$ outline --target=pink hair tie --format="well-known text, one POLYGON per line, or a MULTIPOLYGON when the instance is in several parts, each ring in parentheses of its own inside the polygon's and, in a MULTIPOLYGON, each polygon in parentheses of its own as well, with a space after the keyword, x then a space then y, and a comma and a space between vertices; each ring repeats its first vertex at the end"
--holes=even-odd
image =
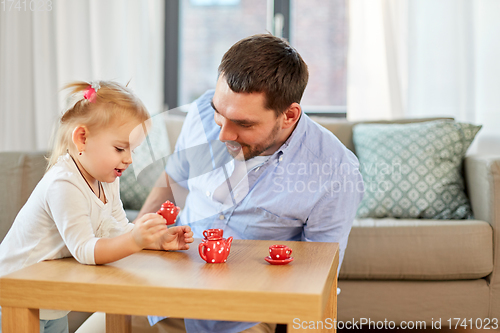
POLYGON ((100 89, 100 86, 98 82, 92 82, 91 84, 85 92, 84 97, 84 98, 90 102, 94 102, 95 100, 97 91, 100 89))

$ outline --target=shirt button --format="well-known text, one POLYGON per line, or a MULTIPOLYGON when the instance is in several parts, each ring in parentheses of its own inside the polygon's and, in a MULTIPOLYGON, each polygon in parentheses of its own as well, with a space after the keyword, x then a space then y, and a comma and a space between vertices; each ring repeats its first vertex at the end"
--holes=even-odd
POLYGON ((208 191, 206 191, 206 196, 209 197, 210 197, 210 192, 208 191))
POLYGON ((219 218, 220 220, 224 220, 225 216, 224 218, 224 215, 220 215, 219 218))
POLYGON ((279 158, 280 163, 283 159, 283 157, 281 155, 279 158))

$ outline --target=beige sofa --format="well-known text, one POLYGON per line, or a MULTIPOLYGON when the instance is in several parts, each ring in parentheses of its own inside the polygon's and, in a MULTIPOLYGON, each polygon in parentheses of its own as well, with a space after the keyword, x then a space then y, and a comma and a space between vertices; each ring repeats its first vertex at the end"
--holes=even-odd
MULTIPOLYGON (((477 318, 500 318, 500 254, 499 250, 500 204, 500 156, 468 156, 465 161, 464 166, 467 188, 476 220, 408 220, 386 219, 359 219, 354 222, 339 279, 340 294, 338 300, 338 319, 344 323, 369 320, 373 322, 393 321, 397 325, 420 321, 430 328, 433 321, 441 320, 442 326, 447 326, 449 318, 455 326, 454 318, 471 319, 475 323, 477 318)), ((27 153, 5 152, 0 154, 0 165, 2 172, 0 176, 1 195, 0 206, 0 241, 4 236, 19 210, 44 172, 45 163, 43 153, 27 153)), ((353 123, 331 118, 313 118, 334 133, 348 148, 354 151, 352 136, 353 123)), ((168 134, 171 147, 174 146, 184 118, 170 115, 167 119, 168 134)), ((72 317, 73 327, 79 320, 72 317)), ((425 121, 421 119, 401 121, 425 121)))
MULTIPOLYGON (((500 318, 500 156, 467 156, 464 162, 464 172, 466 187, 476 220, 440 220, 358 219, 354 221, 339 278, 338 317, 340 321, 369 320, 374 322, 387 320, 404 325, 415 325, 416 321, 424 322, 429 329, 433 323, 440 320, 443 327, 451 323, 454 328, 457 321, 452 318, 472 319, 473 325, 487 323, 480 318, 500 318)), ((352 136, 352 127, 356 124, 317 117, 318 122, 331 131, 350 149, 355 152, 352 136)), ((412 122, 417 120, 403 120, 398 122, 412 122)), ((491 321, 490 328, 495 325, 491 321)))

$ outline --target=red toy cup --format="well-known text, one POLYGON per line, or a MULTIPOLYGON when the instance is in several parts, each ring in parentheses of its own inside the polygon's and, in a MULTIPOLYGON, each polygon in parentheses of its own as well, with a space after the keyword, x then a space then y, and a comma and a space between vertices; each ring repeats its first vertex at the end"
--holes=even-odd
POLYGON ((269 247, 269 249, 270 257, 274 260, 282 260, 289 259, 292 252, 292 249, 288 247, 285 245, 273 245, 269 247))
POLYGON ((212 238, 222 238, 223 236, 223 230, 221 229, 208 229, 203 231, 203 235, 205 239, 212 238))

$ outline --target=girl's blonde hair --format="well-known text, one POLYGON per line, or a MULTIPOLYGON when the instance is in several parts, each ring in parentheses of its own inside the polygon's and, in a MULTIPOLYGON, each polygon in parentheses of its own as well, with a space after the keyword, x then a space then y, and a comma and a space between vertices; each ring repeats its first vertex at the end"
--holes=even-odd
POLYGON ((143 122, 150 118, 149 113, 140 99, 134 95, 130 89, 118 83, 110 81, 103 81, 93 82, 101 85, 93 99, 84 99, 84 94, 91 86, 90 82, 78 81, 66 85, 63 89, 71 89, 70 95, 74 97, 78 97, 78 101, 61 116, 55 136, 53 140, 53 145, 48 162, 47 171, 55 164, 60 156, 65 154, 72 146, 72 132, 78 126, 83 125, 87 127, 89 131, 94 131, 111 125, 114 121, 119 120, 133 119, 143 122))

